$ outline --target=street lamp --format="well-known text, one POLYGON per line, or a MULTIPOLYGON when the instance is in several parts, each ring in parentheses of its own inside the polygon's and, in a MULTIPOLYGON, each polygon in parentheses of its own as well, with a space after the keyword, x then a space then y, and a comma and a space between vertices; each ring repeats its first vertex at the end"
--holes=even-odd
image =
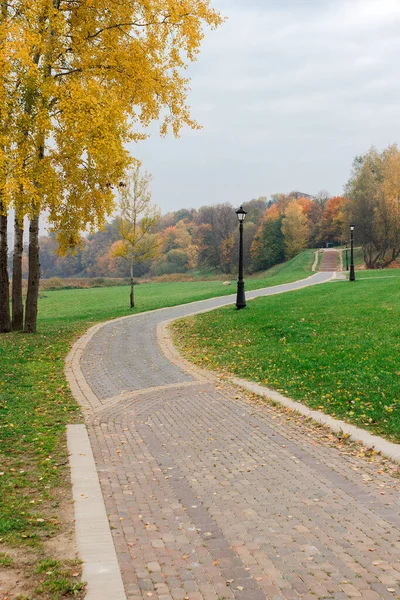
POLYGON ((237 285, 237 294, 236 305, 237 309, 241 309, 246 307, 245 293, 244 289, 243 270, 243 223, 245 219, 247 212, 243 208, 243 206, 239 206, 241 207, 235 211, 239 221, 239 233, 240 237, 239 242, 239 271, 237 285))
POLYGON ((353 251, 354 249, 354 231, 355 227, 354 225, 350 225, 350 281, 355 281, 354 257, 353 251))
POLYGON ((345 243, 345 250, 346 266, 346 271, 350 270, 349 269, 348 254, 348 240, 346 240, 345 243))

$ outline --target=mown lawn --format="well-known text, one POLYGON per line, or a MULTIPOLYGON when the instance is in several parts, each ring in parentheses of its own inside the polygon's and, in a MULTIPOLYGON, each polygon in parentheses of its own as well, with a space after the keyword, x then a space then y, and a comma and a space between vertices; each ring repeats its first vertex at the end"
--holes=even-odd
MULTIPOLYGON (((65 358, 73 341, 94 323, 121 316, 237 292, 236 285, 222 286, 223 276, 220 281, 207 281, 145 284, 136 286, 136 309, 129 310, 129 287, 118 287, 49 291, 42 292, 40 296, 38 333, 34 335, 15 333, 0 336, 0 541, 4 546, 3 551, 14 546, 28 545, 36 552, 38 561, 45 560, 45 541, 55 535, 60 529, 59 506, 62 501, 70 498, 69 487, 68 460, 65 435, 65 424, 83 421, 79 409, 71 394, 63 374, 65 358)), ((275 267, 269 271, 246 280, 247 290, 291 281, 309 276, 314 257, 313 251, 307 251, 288 263, 275 267)), ((48 597, 38 592, 35 598, 48 597)))
MULTIPOLYGON (((41 292, 39 312, 39 332, 45 331, 49 326, 51 330, 59 332, 66 326, 88 327, 92 323, 140 312, 162 308, 224 295, 236 293, 236 281, 231 281, 231 286, 223 286, 224 276, 219 281, 209 280, 178 282, 168 282, 144 284, 135 286, 135 310, 129 310, 129 286, 67 290, 47 291, 41 292)), ((312 276, 311 268, 314 261, 314 250, 307 250, 288 262, 256 275, 246 277, 246 290, 258 289, 263 287, 277 285, 312 276)))
POLYGON ((251 301, 245 310, 237 311, 230 307, 177 322, 173 326, 176 341, 186 356, 198 364, 256 381, 281 392, 308 405, 371 430, 395 441, 400 442, 400 273, 395 270, 369 272, 363 271, 356 273, 356 282, 335 282, 290 293, 251 301))
MULTIPOLYGON (((353 257, 354 261, 355 269, 363 269, 364 267, 364 257, 363 252, 361 247, 356 247, 354 248, 353 257)), ((346 265, 345 256, 345 250, 343 250, 342 258, 343 262, 343 268, 344 270, 346 265)), ((351 257, 350 246, 348 249, 348 262, 350 268, 351 257)))

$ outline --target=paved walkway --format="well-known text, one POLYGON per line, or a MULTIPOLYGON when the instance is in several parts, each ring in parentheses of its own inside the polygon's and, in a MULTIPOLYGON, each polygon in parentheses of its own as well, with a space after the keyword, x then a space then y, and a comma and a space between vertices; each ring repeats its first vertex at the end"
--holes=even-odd
POLYGON ((320 272, 330 272, 338 270, 339 265, 340 253, 336 250, 324 250, 322 258, 320 268, 320 272))
MULTIPOLYGON (((400 519, 399 480, 389 476, 382 461, 370 462, 345 445, 337 449, 334 437, 301 421, 301 419, 257 400, 214 378, 203 379, 169 361, 157 345, 156 330, 160 322, 226 304, 226 297, 144 314, 112 322, 98 329, 84 350, 79 364, 89 388, 85 396, 94 413, 88 420, 89 433, 126 593, 128 599, 195 600, 337 599, 358 598, 369 600, 400 597, 400 519)), ((248 298, 293 289, 329 280, 331 273, 319 273, 305 281, 246 294, 248 298)))

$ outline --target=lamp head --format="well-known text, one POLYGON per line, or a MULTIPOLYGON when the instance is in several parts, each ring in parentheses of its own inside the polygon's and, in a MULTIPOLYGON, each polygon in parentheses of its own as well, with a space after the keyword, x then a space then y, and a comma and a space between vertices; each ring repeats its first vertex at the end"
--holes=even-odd
POLYGON ((354 231, 355 227, 354 225, 350 225, 350 230, 353 231, 354 231))
POLYGON ((239 221, 242 222, 244 221, 247 213, 248 212, 244 210, 242 205, 235 211, 237 215, 239 221))

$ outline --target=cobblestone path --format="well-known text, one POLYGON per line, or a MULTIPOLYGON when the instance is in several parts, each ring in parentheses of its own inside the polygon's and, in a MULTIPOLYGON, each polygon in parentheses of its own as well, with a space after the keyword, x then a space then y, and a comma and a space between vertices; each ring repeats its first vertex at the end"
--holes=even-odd
MULTIPOLYGON (((99 329, 85 348, 80 367, 98 400, 88 425, 93 450, 128 600, 201 600, 330 599, 361 598, 368 600, 400 597, 400 519, 399 480, 391 476, 381 458, 371 462, 346 445, 338 448, 334 437, 294 416, 257 399, 218 379, 200 380, 167 360, 157 344, 155 329, 160 322, 227 303, 226 297, 158 311, 112 322, 99 329)), ((293 288, 291 284, 247 294, 247 298, 293 288)), ((326 281, 331 274, 319 273, 296 287, 326 281)))

